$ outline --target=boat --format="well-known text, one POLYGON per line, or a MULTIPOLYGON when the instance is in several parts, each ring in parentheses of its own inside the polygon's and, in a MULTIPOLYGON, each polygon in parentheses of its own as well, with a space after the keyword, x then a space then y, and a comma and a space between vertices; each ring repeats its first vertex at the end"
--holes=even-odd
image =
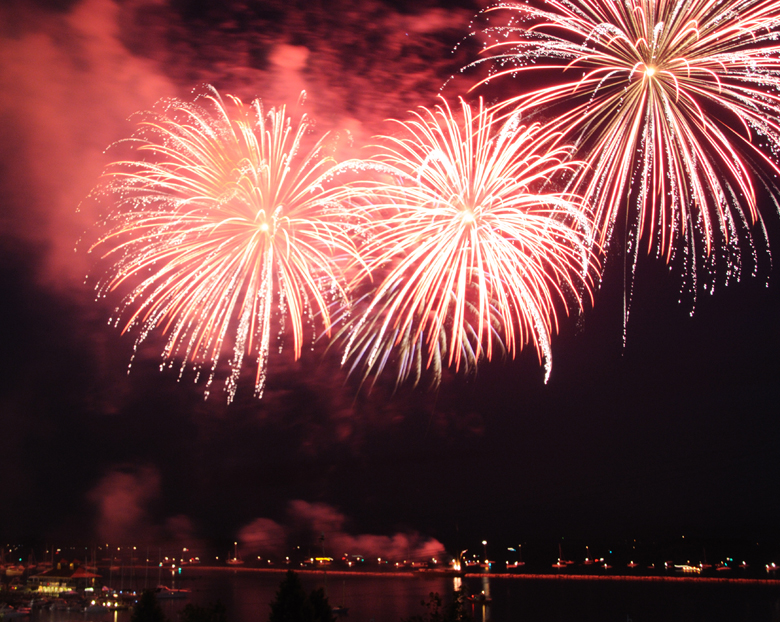
POLYGON ((5 572, 6 576, 11 577, 16 577, 24 575, 25 567, 21 564, 16 565, 12 564, 7 566, 6 567, 5 572))
POLYGON ((107 600, 103 603, 108 609, 114 611, 123 610, 127 610, 131 607, 127 602, 118 598, 113 599, 115 600, 107 600))
POLYGON ((97 601, 93 601, 85 607, 84 612, 88 614, 105 613, 109 611, 109 608, 105 605, 97 601))
POLYGON ((160 584, 155 591, 155 596, 159 599, 173 599, 188 598, 191 592, 189 589, 179 588, 170 588, 160 584))
POLYGON ((586 545, 586 556, 584 560, 583 565, 588 566, 593 565, 594 561, 594 560, 590 559, 589 555, 590 555, 589 551, 589 547, 590 546, 586 545))
POLYGON ((523 567, 525 563, 522 559, 522 545, 518 545, 518 549, 514 549, 513 547, 509 547, 508 550, 517 553, 517 560, 513 562, 507 561, 506 566, 507 570, 516 569, 523 567))
POLYGON ((475 604, 488 604, 492 603, 492 598, 483 591, 480 594, 470 595, 466 597, 467 600, 475 604))
POLYGON ((558 546, 559 550, 559 554, 558 559, 556 563, 552 564, 552 567, 559 570, 567 567, 573 564, 574 562, 569 560, 565 560, 563 557, 561 544, 559 542, 558 546))
POLYGON ((3 606, 0 606, 0 617, 5 620, 13 618, 24 617, 29 617, 31 613, 31 608, 22 606, 14 608, 14 607, 7 605, 3 606))
POLYGON ((237 549, 237 542, 235 542, 234 554, 233 557, 227 559, 226 563, 229 565, 241 565, 245 562, 241 559, 237 549))
POLYGON ((342 616, 348 616, 348 608, 343 604, 347 601, 345 599, 346 581, 344 581, 342 587, 342 594, 341 605, 332 608, 333 615, 341 617, 342 616))
POLYGON ((61 598, 57 598, 52 600, 49 606, 49 611, 66 611, 68 608, 68 604, 66 600, 61 598))

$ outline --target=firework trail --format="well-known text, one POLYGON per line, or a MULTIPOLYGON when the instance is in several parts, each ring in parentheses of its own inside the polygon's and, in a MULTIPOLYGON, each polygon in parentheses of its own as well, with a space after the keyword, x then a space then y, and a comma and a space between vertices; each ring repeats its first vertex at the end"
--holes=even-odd
POLYGON ((332 181, 339 168, 332 159, 323 155, 323 139, 307 154, 302 153, 304 136, 311 126, 306 116, 294 125, 283 107, 264 111, 258 99, 248 106, 232 96, 226 104, 214 90, 206 93, 204 106, 172 100, 162 110, 141 121, 132 142, 139 158, 112 164, 106 172, 106 183, 97 190, 116 204, 94 249, 111 265, 97 287, 100 297, 128 282, 130 290, 117 310, 116 322, 126 316, 125 329, 138 328, 136 347, 153 331, 162 331, 167 340, 162 356, 166 365, 181 361, 180 375, 190 363, 198 373, 208 367, 207 397, 224 349, 233 346, 225 386, 229 402, 233 400, 245 355, 256 357, 255 394, 262 398, 273 329, 281 336, 288 320, 291 324, 296 359, 301 354, 305 322, 318 315, 327 333, 331 326, 330 306, 345 298, 345 278, 339 266, 342 256, 355 260, 356 251, 345 226, 342 204, 347 190, 332 181))
POLYGON ((780 43, 780 3, 775 0, 746 0, 735 4, 714 0, 548 0, 543 11, 528 5, 502 5, 495 8, 509 10, 507 22, 487 29, 495 41, 484 50, 494 69, 489 80, 504 74, 539 79, 535 87, 499 105, 540 110, 554 118, 553 125, 575 144, 588 165, 573 189, 593 204, 598 242, 605 248, 616 228, 625 227, 627 260, 632 257, 632 279, 641 244, 670 263, 677 248, 682 246, 687 270, 696 290, 697 255, 714 262, 713 250, 723 251, 728 260, 727 280, 741 272, 739 235, 751 242, 750 223, 761 223, 753 179, 757 179, 770 189, 769 178, 780 172, 774 161, 760 149, 767 146, 774 156, 780 146, 780 43))
POLYGON ((422 108, 407 122, 396 121, 400 135, 381 137, 372 161, 386 168, 387 177, 370 188, 373 229, 362 252, 376 284, 363 311, 350 319, 342 363, 364 370, 364 379, 371 373, 379 374, 388 364, 396 366, 399 384, 413 374, 418 382, 424 369, 431 369, 438 384, 444 366, 474 370, 480 358, 490 359, 497 350, 512 356, 526 344, 532 343, 549 377, 551 361, 550 338, 558 326, 556 304, 581 306, 580 293, 589 293, 591 256, 584 244, 590 222, 576 197, 547 188, 549 181, 576 168, 567 149, 557 143, 557 135, 538 125, 522 125, 518 114, 497 125, 481 103, 476 112, 461 99, 462 119, 458 119, 446 102, 431 109, 422 108))

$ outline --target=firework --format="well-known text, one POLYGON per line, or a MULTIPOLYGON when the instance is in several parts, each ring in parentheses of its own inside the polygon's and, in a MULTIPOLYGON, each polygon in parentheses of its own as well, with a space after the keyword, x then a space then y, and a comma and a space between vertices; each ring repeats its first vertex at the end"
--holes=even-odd
POLYGON ((431 109, 421 108, 408 123, 397 121, 399 135, 381 137, 372 161, 386 168, 388 178, 372 187, 370 211, 374 225, 363 253, 376 284, 363 311, 351 318, 343 362, 378 375, 388 364, 396 366, 398 383, 413 375, 418 382, 424 369, 432 369, 437 384, 444 366, 473 370, 481 358, 490 359, 496 351, 512 356, 526 344, 533 345, 549 376, 551 360, 550 337, 558 328, 556 305, 581 304, 581 294, 589 291, 590 255, 583 244, 589 221, 576 198, 549 188, 551 180, 574 169, 566 148, 557 143, 557 135, 538 125, 522 125, 518 114, 498 125, 480 103, 476 112, 461 99, 462 119, 458 119, 446 102, 431 109))
POLYGON ((543 11, 528 5, 503 5, 496 8, 510 10, 508 22, 487 29, 496 42, 487 47, 487 59, 494 63, 494 76, 509 75, 541 80, 534 87, 500 105, 539 110, 555 119, 553 124, 572 142, 588 165, 573 189, 593 203, 598 241, 604 248, 616 229, 625 227, 627 256, 633 256, 634 270, 640 245, 670 261, 681 246, 695 286, 697 255, 713 261, 712 249, 724 251, 729 259, 728 275, 740 276, 739 235, 751 240, 750 223, 760 222, 754 180, 771 187, 767 180, 780 170, 760 148, 767 147, 775 154, 780 145, 780 44, 780 3, 775 0, 746 0, 737 4, 713 0, 548 0, 543 11))
POLYGON ((318 316, 326 332, 330 330, 330 306, 346 297, 340 258, 356 256, 343 217, 344 187, 332 182, 337 169, 333 158, 323 156, 323 139, 306 154, 302 144, 311 124, 305 115, 294 125, 284 107, 264 111, 259 100, 247 106, 234 96, 224 102, 214 90, 204 95, 204 105, 172 101, 143 121, 132 141, 139 158, 115 163, 106 172, 107 183, 99 189, 116 204, 95 247, 110 266, 98 287, 99 296, 126 284, 129 289, 117 311, 116 321, 126 317, 125 329, 138 328, 137 346, 155 330, 165 334, 164 365, 180 361, 182 373, 189 364, 198 372, 207 369, 206 396, 213 381, 224 349, 232 350, 225 386, 229 403, 234 397, 245 355, 256 357, 255 394, 262 397, 273 330, 284 333, 286 320, 290 322, 296 359, 301 354, 305 323, 318 316))

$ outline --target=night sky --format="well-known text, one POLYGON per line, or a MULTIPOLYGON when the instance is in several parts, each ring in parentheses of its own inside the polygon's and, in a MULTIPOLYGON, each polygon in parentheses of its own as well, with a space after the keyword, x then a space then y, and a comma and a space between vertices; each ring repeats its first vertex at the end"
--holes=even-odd
MULTIPOLYGON (((191 375, 158 370, 161 341, 148 340, 127 374, 134 338, 106 324, 116 300, 95 302, 94 279, 84 280, 94 262, 82 241, 100 214, 85 198, 110 159, 105 147, 133 132, 129 116, 170 95, 186 99, 204 82, 248 100, 259 95, 268 105, 294 101, 304 88, 319 130, 348 128, 358 146, 382 127, 382 120, 434 102, 441 85, 477 54, 476 37, 453 51, 480 6, 467 2, 258 2, 234 0, 213 8, 206 0, 89 0, 70 2, 16 0, 0 7, 0 314, 0 541, 188 543, 241 540, 249 547, 273 553, 326 529, 334 542, 371 551, 430 551, 538 538, 674 538, 682 534, 744 540, 773 537, 780 514, 780 424, 777 419, 780 390, 780 274, 759 241, 757 275, 748 256, 742 281, 725 286, 719 276, 713 295, 700 291, 695 306, 678 266, 643 256, 638 267, 625 346, 623 342, 623 260, 618 242, 605 266, 603 283, 581 317, 565 318, 553 346, 553 371, 547 385, 534 352, 484 365, 475 377, 448 375, 437 391, 382 382, 369 394, 338 367, 338 353, 318 345, 295 363, 287 351, 271 358, 266 396, 258 402, 245 385, 230 407, 217 389, 206 402, 191 375)), ((780 215, 766 199, 761 206, 771 245, 780 248, 780 215)), ((469 88, 469 77, 458 74, 442 91, 452 99, 469 88)))

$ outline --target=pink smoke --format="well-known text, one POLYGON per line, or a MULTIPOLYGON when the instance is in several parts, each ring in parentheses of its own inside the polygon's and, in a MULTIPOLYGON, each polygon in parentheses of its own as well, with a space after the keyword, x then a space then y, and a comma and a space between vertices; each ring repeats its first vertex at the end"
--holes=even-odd
POLYGON ((130 54, 119 39, 119 6, 107 0, 85 0, 76 4, 68 14, 48 13, 20 3, 0 7, 0 23, 15 23, 17 31, 13 37, 0 34, 0 115, 10 128, 1 148, 13 170, 10 177, 16 179, 14 202, 23 205, 13 223, 15 235, 49 247, 48 263, 41 279, 61 287, 80 285, 88 268, 86 253, 73 253, 78 240, 95 221, 97 206, 88 206, 79 213, 77 208, 97 179, 107 161, 106 147, 129 133, 131 125, 126 119, 136 110, 148 108, 159 98, 176 94, 170 82, 156 72, 151 64, 130 54))
POLYGON ((369 534, 350 535, 345 529, 347 517, 332 506, 324 503, 312 503, 301 500, 293 500, 288 505, 288 512, 293 528, 288 529, 269 519, 263 518, 257 519, 240 530, 239 537, 242 547, 252 552, 263 552, 271 554, 279 554, 290 547, 288 533, 307 534, 311 544, 319 543, 322 536, 326 554, 333 557, 360 555, 367 559, 379 558, 392 561, 425 561, 435 558, 440 559, 447 554, 444 547, 437 539, 426 537, 416 532, 398 533, 390 536, 369 534))
POLYGON ((153 466, 117 468, 104 475, 96 487, 88 493, 88 497, 97 507, 96 533, 102 541, 127 542, 146 537, 152 526, 147 510, 148 504, 160 496, 160 474, 153 466))
POLYGON ((287 535, 285 528, 274 521, 266 518, 259 518, 242 528, 239 532, 238 537, 244 551, 252 554, 277 555, 282 555, 285 550, 285 544, 287 535))

